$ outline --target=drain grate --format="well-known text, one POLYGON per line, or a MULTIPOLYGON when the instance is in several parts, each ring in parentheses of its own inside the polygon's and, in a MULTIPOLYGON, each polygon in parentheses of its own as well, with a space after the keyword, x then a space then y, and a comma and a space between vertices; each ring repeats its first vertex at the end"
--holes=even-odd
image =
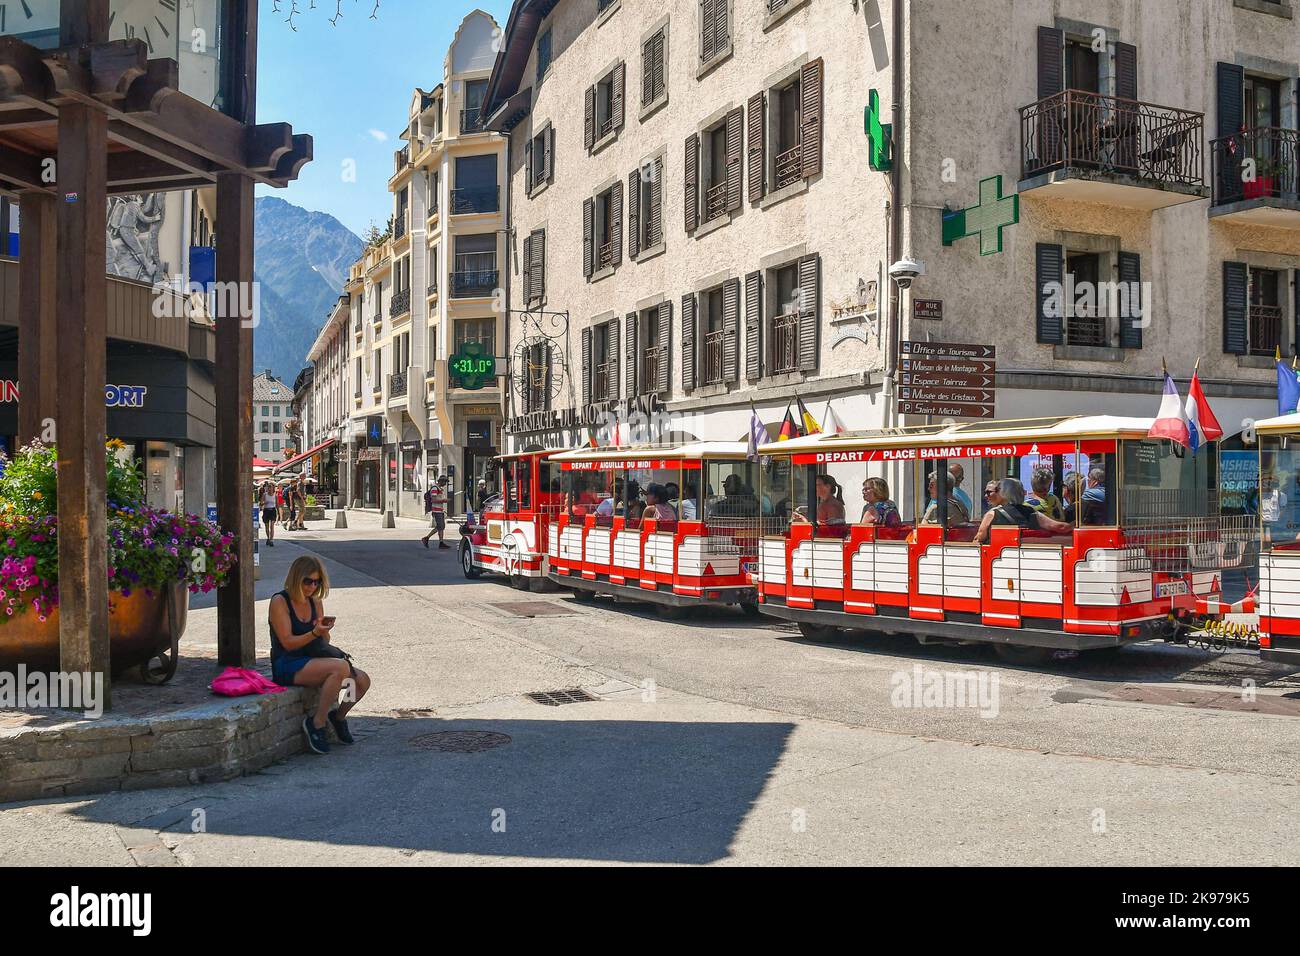
POLYGON ((575 612, 565 607, 548 601, 523 601, 519 602, 496 603, 488 605, 519 617, 530 618, 540 617, 573 616, 575 612))
POLYGON ((486 731, 447 731, 423 734, 410 738, 409 744, 417 749, 429 751, 456 753, 475 753, 484 751, 511 743, 512 737, 501 733, 486 731))
POLYGON ((564 690, 535 692, 527 693, 526 697, 534 702, 547 706, 558 706, 586 702, 594 702, 600 699, 579 688, 564 690))
POLYGON ((389 712, 390 716, 397 719, 411 719, 436 716, 436 708, 399 708, 389 712))

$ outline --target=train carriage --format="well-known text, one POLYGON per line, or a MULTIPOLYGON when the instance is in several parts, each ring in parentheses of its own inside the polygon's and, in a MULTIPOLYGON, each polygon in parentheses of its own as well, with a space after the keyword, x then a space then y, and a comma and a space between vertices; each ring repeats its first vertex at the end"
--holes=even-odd
POLYGON ((485 571, 508 576, 515 588, 541 590, 547 582, 547 550, 553 523, 563 504, 559 473, 552 461, 555 450, 536 450, 502 455, 495 460, 501 474, 502 496, 486 506, 476 522, 463 527, 460 554, 463 573, 468 578, 475 578, 485 571))
POLYGON ((1262 659, 1300 664, 1300 414, 1293 413, 1255 423, 1259 455, 1258 489, 1252 506, 1258 513, 1260 536, 1259 576, 1256 598, 1260 654, 1262 659))
POLYGON ((757 595, 749 576, 755 563, 763 516, 756 488, 757 464, 746 459, 746 444, 737 442, 699 442, 680 445, 586 448, 557 454, 550 460, 561 476, 565 498, 548 540, 550 579, 586 600, 599 593, 656 604, 667 617, 701 604, 738 605, 753 614, 757 595))
POLYGON ((1152 419, 1081 416, 1020 421, 933 425, 797 438, 761 447, 760 492, 785 523, 776 533, 763 535, 755 580, 762 613, 796 622, 807 636, 824 639, 841 627, 909 634, 923 641, 989 642, 1009 656, 1027 660, 1056 652, 1103 648, 1156 637, 1178 638, 1188 630, 1198 603, 1220 597, 1223 570, 1246 561, 1252 519, 1221 512, 1217 495, 1217 446, 1209 445, 1194 456, 1167 440, 1147 438, 1152 419), (1020 487, 1028 494, 1023 508, 1004 498, 1020 487), (1019 514, 1018 524, 998 519, 1019 514))

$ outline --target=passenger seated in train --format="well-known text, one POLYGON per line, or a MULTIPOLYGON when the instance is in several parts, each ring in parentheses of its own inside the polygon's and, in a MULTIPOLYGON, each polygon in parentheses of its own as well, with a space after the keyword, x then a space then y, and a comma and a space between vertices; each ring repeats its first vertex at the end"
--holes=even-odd
POLYGON ((1079 477, 1076 473, 1068 474, 1064 489, 1066 500, 1064 511, 1064 520, 1073 524, 1081 504, 1082 508, 1082 525, 1100 525, 1105 523, 1106 513, 1106 490, 1104 486, 1105 476, 1104 467, 1094 466, 1089 470, 1085 487, 1078 502, 1074 501, 1079 477))
POLYGON ((634 498, 628 503, 625 525, 629 528, 638 528, 644 511, 645 505, 639 498, 634 498))
POLYGON ((656 527, 661 529, 665 527, 676 523, 676 514, 667 503, 667 491, 664 485, 657 483, 650 483, 645 490, 645 503, 641 518, 641 524, 647 519, 655 519, 656 527))
POLYGON ((709 517, 723 518, 750 517, 758 516, 759 503, 756 495, 745 484, 740 475, 732 474, 726 477, 723 483, 724 494, 710 502, 709 517))
POLYGON ((859 524, 887 527, 896 527, 902 524, 901 516, 896 503, 891 499, 889 485, 885 479, 877 477, 868 477, 863 482, 862 491, 865 502, 860 519, 859 524))
MULTIPOLYGON (((846 531, 845 507, 841 488, 832 476, 825 474, 818 474, 815 479, 816 505, 816 533, 842 534, 846 531)), ((791 523, 809 523, 806 507, 797 507, 791 517, 791 523)))
MULTIPOLYGON (((950 489, 947 495, 947 505, 946 528, 949 529, 970 523, 970 514, 968 509, 959 499, 955 497, 950 489)), ((933 525, 939 523, 939 515, 937 497, 937 476, 932 473, 929 478, 927 487, 929 503, 922 519, 923 524, 933 525)))
POLYGON ((595 513, 597 517, 611 517, 617 513, 622 513, 623 507, 625 483, 622 477, 615 477, 613 484, 613 494, 601 501, 597 507, 595 513))
POLYGON ((1037 529, 1054 534, 1068 535, 1073 529, 1070 524, 1052 519, 1042 512, 1025 505, 1023 484, 1017 479, 1008 477, 989 483, 985 490, 985 496, 991 508, 984 515, 974 539, 979 544, 987 543, 991 526, 1012 526, 1024 529, 1037 529))
POLYGON ((1064 505, 1058 497, 1051 493, 1053 474, 1051 468, 1039 467, 1034 469, 1031 478, 1032 493, 1026 496, 1025 504, 1055 520, 1064 520, 1064 505))

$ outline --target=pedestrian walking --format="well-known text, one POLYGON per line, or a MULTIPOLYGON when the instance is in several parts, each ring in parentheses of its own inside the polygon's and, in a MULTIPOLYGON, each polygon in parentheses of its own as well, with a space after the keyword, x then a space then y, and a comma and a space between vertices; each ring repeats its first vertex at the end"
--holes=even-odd
POLYGON ((261 492, 262 522, 265 527, 268 547, 274 546, 274 533, 278 512, 278 491, 271 481, 266 481, 262 487, 261 492))
POLYGON ((444 538, 446 519, 447 495, 446 487, 448 480, 446 476, 440 476, 425 494, 425 504, 426 510, 431 516, 431 529, 422 539, 423 546, 428 549, 430 540, 436 532, 439 539, 439 549, 450 549, 444 538))

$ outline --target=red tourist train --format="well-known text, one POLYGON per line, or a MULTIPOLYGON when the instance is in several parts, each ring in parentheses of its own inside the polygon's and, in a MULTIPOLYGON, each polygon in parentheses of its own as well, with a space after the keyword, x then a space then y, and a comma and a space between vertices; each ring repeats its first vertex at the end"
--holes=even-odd
POLYGON ((1259 457, 1257 498, 1253 504, 1258 515, 1260 548, 1258 589, 1254 609, 1248 606, 1229 609, 1239 611, 1238 619, 1253 623, 1257 629, 1261 659, 1300 664, 1300 414, 1292 414, 1256 422, 1259 457))
POLYGON ((507 576, 515 588, 543 590, 547 582, 546 554, 555 519, 562 508, 564 496, 559 487, 559 472, 550 461, 555 452, 548 450, 532 450, 499 456, 496 460, 500 472, 502 492, 499 497, 486 503, 477 521, 463 526, 460 553, 462 570, 467 578, 477 578, 484 570, 507 576))

